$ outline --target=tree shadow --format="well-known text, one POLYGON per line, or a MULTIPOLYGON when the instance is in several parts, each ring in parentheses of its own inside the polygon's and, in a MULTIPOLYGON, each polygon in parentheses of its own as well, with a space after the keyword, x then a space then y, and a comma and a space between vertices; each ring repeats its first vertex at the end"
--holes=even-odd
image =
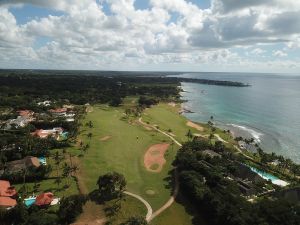
MULTIPOLYGON (((192 204, 188 199, 184 197, 184 191, 186 190, 182 190, 179 185, 178 193, 176 199, 175 197, 175 202, 183 206, 185 210, 186 213, 192 217, 192 224, 195 225, 200 225, 198 224, 204 225, 209 224, 204 218, 204 216, 199 213, 199 209, 192 204)), ((165 188, 172 190, 171 191, 171 195, 173 195, 175 191, 176 183, 176 173, 174 168, 173 170, 172 170, 168 172, 168 176, 164 178, 165 183, 166 181, 165 188)))

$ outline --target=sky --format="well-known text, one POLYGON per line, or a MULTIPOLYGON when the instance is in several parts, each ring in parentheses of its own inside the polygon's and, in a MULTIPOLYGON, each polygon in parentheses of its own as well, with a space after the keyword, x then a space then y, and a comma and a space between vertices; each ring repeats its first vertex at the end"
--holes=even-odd
POLYGON ((0 0, 0 68, 29 69, 60 69, 83 70, 135 70, 158 71, 203 71, 293 73, 300 74, 300 1, 294 0, 0 0))

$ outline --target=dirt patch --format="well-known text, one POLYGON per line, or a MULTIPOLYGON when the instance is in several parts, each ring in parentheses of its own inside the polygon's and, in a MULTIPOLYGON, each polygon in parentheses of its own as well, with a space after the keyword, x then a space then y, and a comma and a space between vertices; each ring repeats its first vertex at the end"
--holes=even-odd
POLYGON ((174 107, 176 106, 176 103, 174 102, 169 102, 168 105, 174 107))
POLYGON ((76 147, 80 147, 80 143, 82 143, 82 140, 80 139, 79 138, 76 142, 76 147))
POLYGON ((146 194, 149 195, 155 195, 155 191, 150 189, 148 190, 146 190, 146 194))
POLYGON ((145 129, 149 131, 152 131, 152 128, 145 126, 144 127, 145 129))
POLYGON ((100 141, 106 141, 110 139, 112 137, 108 135, 109 136, 105 136, 100 139, 100 141))
POLYGON ((93 112, 94 108, 93 110, 93 106, 87 106, 86 108, 86 112, 89 113, 93 112))
POLYGON ((202 132, 204 131, 204 128, 201 126, 197 124, 190 121, 189 121, 185 124, 188 126, 194 128, 199 131, 202 132))
POLYGON ((164 155, 167 150, 170 144, 164 143, 161 144, 157 144, 150 147, 147 151, 144 156, 144 164, 147 170, 151 172, 159 173, 162 170, 163 166, 166 162, 164 155))

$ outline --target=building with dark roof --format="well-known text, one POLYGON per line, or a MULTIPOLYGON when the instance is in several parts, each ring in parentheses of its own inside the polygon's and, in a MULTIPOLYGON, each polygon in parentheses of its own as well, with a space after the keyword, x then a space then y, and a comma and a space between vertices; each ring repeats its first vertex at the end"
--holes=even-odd
POLYGON ((12 161, 7 163, 6 165, 5 172, 9 174, 15 173, 26 170, 26 169, 31 168, 37 168, 41 165, 39 159, 35 157, 28 156, 24 158, 24 159, 12 161))

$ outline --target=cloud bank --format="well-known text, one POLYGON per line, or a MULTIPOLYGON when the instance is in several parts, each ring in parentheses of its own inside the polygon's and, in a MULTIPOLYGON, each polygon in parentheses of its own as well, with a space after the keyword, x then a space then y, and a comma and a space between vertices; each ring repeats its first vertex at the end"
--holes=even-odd
POLYGON ((300 56, 298 52, 300 45, 300 2, 289 0, 212 0, 209 8, 202 9, 197 5, 185 0, 149 0, 149 6, 143 10, 135 8, 135 0, 49 0, 45 1, 35 0, 2 0, 0 4, 0 68, 41 68, 64 69, 80 69, 171 70, 247 70, 276 71, 280 70, 290 72, 300 71, 300 56), (11 9, 15 7, 21 8, 28 4, 39 7, 63 12, 61 16, 46 15, 34 18, 23 24, 19 23, 11 9))

